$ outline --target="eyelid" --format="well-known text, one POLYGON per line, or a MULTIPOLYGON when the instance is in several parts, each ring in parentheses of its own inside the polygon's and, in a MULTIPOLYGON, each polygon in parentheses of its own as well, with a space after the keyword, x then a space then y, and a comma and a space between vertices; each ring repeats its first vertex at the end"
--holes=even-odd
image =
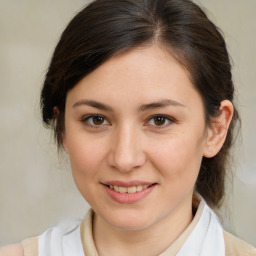
MULTIPOLYGON (((174 123, 177 123, 177 120, 174 118, 168 115, 162 114, 154 114, 147 118, 145 123, 144 126, 150 126, 154 128, 155 129, 163 129, 169 126, 174 123), (168 123, 163 125, 153 125, 149 124, 150 121, 157 117, 161 117, 168 121, 168 123)), ((84 116, 83 116, 80 121, 86 126, 88 127, 95 128, 97 129, 102 128, 105 126, 111 125, 111 124, 105 116, 100 114, 89 114, 84 116), (104 119, 104 122, 107 122, 107 124, 95 125, 89 123, 88 120, 94 117, 100 117, 104 119)))
POLYGON ((101 128, 105 126, 110 124, 110 123, 104 115, 98 114, 90 114, 86 115, 81 118, 81 122, 88 127, 97 128, 101 128), (104 121, 108 122, 108 124, 96 125, 91 124, 88 122, 87 122, 90 118, 94 118, 92 117, 100 117, 104 119, 104 121))
POLYGON ((155 130, 156 129, 163 129, 169 126, 173 123, 177 123, 177 120, 174 118, 168 115, 162 114, 155 114, 151 116, 147 119, 145 127, 146 126, 153 126, 155 130), (168 124, 160 125, 162 126, 152 125, 147 124, 154 118, 157 118, 155 117, 160 117, 164 118, 168 121, 170 122, 168 124))

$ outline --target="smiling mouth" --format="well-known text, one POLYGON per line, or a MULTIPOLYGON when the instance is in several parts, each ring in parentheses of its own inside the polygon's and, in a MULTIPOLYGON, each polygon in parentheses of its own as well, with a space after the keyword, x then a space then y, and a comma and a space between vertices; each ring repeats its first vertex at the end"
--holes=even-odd
POLYGON ((123 194, 126 193, 132 194, 135 193, 140 192, 150 187, 151 186, 156 185, 154 184, 150 185, 141 185, 137 186, 125 187, 114 185, 107 185, 110 189, 123 194))
POLYGON ((117 203, 126 204, 131 204, 139 202, 153 192, 158 183, 154 183, 139 181, 134 181, 126 182, 120 181, 116 180, 118 181, 112 181, 105 183, 101 183, 105 188, 105 190, 111 199, 117 202, 117 203))

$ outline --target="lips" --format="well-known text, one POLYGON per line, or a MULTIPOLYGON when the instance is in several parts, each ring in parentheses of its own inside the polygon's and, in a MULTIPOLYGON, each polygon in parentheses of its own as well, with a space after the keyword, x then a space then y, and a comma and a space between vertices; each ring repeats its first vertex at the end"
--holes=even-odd
POLYGON ((156 183, 143 182, 139 181, 124 182, 120 181, 113 181, 102 184, 104 186, 105 190, 110 197, 111 198, 118 203, 127 204, 135 203, 141 200, 151 193, 157 185, 156 183))
POLYGON ((114 185, 110 185, 109 188, 113 190, 120 193, 131 193, 129 194, 139 192, 143 190, 148 188, 151 185, 144 185, 134 186, 126 187, 114 185))

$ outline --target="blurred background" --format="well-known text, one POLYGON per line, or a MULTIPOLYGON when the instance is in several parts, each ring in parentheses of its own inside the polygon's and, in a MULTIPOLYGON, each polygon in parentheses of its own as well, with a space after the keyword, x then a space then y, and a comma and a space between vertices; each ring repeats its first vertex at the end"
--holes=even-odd
MULTIPOLYGON (((51 132, 42 126, 39 108, 39 94, 47 66, 56 43, 61 33, 73 15, 89 2, 80 0, 46 0, 42 1, 28 0, 0 0, 0 246, 10 243, 19 242, 26 238, 40 234, 48 227, 60 220, 72 217, 82 218, 89 207, 80 195, 73 182, 67 157, 63 155, 58 155, 51 132)), ((233 62, 233 71, 235 84, 237 88, 238 104, 242 120, 242 127, 241 134, 233 154, 235 164, 233 186, 229 186, 227 196, 227 202, 221 210, 225 227, 241 238, 256 246, 256 134, 256 71, 256 15, 256 0, 200 0, 200 5, 204 7, 212 20, 223 30, 233 62)))

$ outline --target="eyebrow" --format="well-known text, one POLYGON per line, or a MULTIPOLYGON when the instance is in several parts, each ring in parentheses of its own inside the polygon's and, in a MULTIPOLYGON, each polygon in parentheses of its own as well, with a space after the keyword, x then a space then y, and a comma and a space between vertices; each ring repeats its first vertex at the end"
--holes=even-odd
MULTIPOLYGON (((159 101, 141 105, 138 109, 138 112, 142 112, 153 109, 158 108, 170 106, 186 107, 181 103, 173 100, 167 99, 163 99, 159 101)), ((80 107, 78 106, 85 105, 90 106, 98 109, 110 112, 114 112, 113 108, 105 104, 92 100, 80 100, 73 105, 73 108, 80 107)))
POLYGON ((168 99, 164 99, 160 100, 160 101, 147 104, 144 104, 140 106, 138 110, 140 111, 138 112, 141 112, 157 108, 165 107, 169 106, 173 106, 184 107, 186 106, 181 103, 173 100, 168 99))
POLYGON ((110 112, 113 112, 113 109, 109 106, 105 104, 95 101, 91 100, 81 100, 77 102, 73 105, 73 108, 83 105, 91 106, 92 107, 102 110, 110 112))

